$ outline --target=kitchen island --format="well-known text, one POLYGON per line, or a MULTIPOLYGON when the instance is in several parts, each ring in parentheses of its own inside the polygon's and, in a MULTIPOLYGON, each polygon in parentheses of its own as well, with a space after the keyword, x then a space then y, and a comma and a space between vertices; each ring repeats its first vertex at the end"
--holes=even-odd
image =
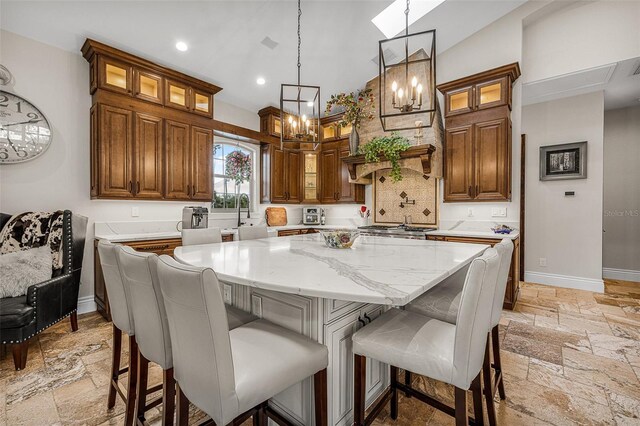
MULTIPOLYGON (((487 245, 361 236, 350 250, 331 249, 325 246, 321 234, 305 235, 175 248, 174 256, 178 261, 190 265, 214 268, 220 281, 225 302, 307 336, 327 346, 329 350, 328 383, 328 416, 330 425, 350 425, 352 421, 353 387, 353 356, 351 348, 351 335, 392 306, 403 306, 439 283, 448 276, 465 267, 476 257, 483 253, 487 245)), ((302 425, 313 425, 313 387, 311 378, 293 386, 270 400, 272 407, 293 422, 302 425)), ((368 407, 386 389, 389 379, 388 365, 373 361, 367 364, 367 382, 366 399, 368 407)))

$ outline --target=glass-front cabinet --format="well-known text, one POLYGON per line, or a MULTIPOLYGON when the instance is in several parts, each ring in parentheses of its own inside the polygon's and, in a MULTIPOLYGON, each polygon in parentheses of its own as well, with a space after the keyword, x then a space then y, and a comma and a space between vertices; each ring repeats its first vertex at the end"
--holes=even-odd
POLYGON ((446 112, 448 116, 451 115, 466 113, 472 111, 473 107, 473 88, 472 86, 450 92, 446 94, 445 102, 446 112))
POLYGON ((188 110, 190 105, 190 88, 180 83, 169 80, 167 80, 166 85, 166 91, 167 95, 165 101, 165 105, 170 106, 176 108, 188 110))
POLYGON ((303 184, 304 188, 303 197, 303 202, 310 202, 317 203, 319 202, 318 195, 318 186, 319 182, 318 167, 318 155, 314 152, 305 152, 303 159, 303 184))
POLYGON ((476 97, 475 102, 478 109, 490 108, 508 103, 507 102, 509 85, 504 77, 500 79, 491 81, 485 83, 477 84, 475 87, 476 97))
POLYGON ((323 141, 329 141, 334 140, 338 138, 338 128, 337 123, 334 122, 326 124, 321 124, 321 136, 323 141))
POLYGON ((338 126, 339 136, 341 138, 348 138, 352 130, 352 125, 350 124, 343 126, 338 126))
POLYGON ((212 97, 210 94, 198 91, 199 90, 194 89, 193 101, 192 110, 197 113, 207 116, 211 116, 212 97))
POLYGON ((126 64, 107 58, 101 58, 99 65, 100 68, 99 75, 100 86, 115 91, 125 93, 131 93, 132 72, 132 68, 126 64))
POLYGON ((138 98, 157 103, 162 103, 163 99, 163 90, 162 77, 161 77, 150 72, 140 70, 136 70, 135 73, 134 95, 138 98))

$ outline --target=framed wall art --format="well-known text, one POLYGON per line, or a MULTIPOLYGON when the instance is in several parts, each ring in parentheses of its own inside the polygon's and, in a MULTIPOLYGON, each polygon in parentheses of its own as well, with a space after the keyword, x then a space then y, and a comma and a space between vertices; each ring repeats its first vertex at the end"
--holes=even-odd
POLYGON ((553 180, 576 179, 583 179, 587 177, 587 141, 582 142, 543 146, 540 147, 540 172, 539 179, 542 181, 553 180))

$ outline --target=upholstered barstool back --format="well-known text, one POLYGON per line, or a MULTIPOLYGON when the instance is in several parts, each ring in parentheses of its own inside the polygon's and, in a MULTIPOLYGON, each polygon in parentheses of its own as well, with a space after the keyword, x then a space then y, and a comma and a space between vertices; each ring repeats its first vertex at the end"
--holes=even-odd
POLYGON ((176 380, 190 401, 211 416, 215 423, 221 425, 226 424, 236 417, 239 405, 235 390, 234 370, 226 311, 218 280, 213 270, 182 265, 169 256, 160 256, 157 267, 159 279, 166 307, 171 338, 173 345, 173 360, 176 380))
POLYGON ((463 290, 457 318, 453 358, 453 375, 451 384, 464 389, 468 389, 471 382, 478 375, 483 363, 487 334, 490 330, 491 310, 484 308, 493 305, 493 299, 495 291, 500 262, 500 257, 495 249, 489 247, 482 256, 474 260, 469 269, 463 290))
POLYGON ((500 257, 500 267, 498 272, 497 283, 493 303, 491 325, 493 327, 499 323, 502 311, 502 307, 511 265, 511 259, 514 248, 513 242, 509 238, 504 238, 502 241, 494 246, 500 257))
POLYGON ((248 226, 244 227, 238 227, 238 236, 240 241, 257 239, 268 238, 268 231, 266 226, 248 226))
POLYGON ((131 308, 136 327, 136 339, 140 351, 145 358, 156 363, 164 370, 173 368, 171 343, 165 307, 156 270, 158 255, 151 253, 141 253, 127 246, 117 248, 117 253, 122 273, 124 286, 128 288, 131 299, 131 308))
POLYGON ((198 245, 220 243, 222 242, 222 237, 221 233, 220 228, 207 228, 203 229, 183 229, 181 233, 182 233, 182 246, 198 245))
POLYGON ((105 285, 109 299, 110 312, 114 325, 123 332, 130 336, 134 336, 134 320, 133 315, 129 307, 130 301, 129 293, 122 280, 120 266, 117 251, 121 245, 115 245, 105 240, 100 240, 98 247, 99 255, 104 277, 105 285))

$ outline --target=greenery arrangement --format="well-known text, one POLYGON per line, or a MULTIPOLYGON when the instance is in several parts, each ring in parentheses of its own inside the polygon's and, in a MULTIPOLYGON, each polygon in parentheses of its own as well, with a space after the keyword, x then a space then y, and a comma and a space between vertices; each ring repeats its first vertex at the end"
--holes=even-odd
POLYGON ((251 176, 251 159, 249 154, 246 155, 239 150, 235 150, 228 154, 225 159, 225 165, 226 175, 231 179, 235 181, 236 185, 239 185, 249 180, 251 176))
POLYGON ((374 118, 374 97, 372 93, 372 89, 363 89, 356 92, 344 93, 336 94, 331 96, 326 105, 326 113, 329 114, 334 107, 340 107, 345 111, 342 119, 337 123, 342 127, 350 125, 357 129, 364 120, 370 120, 374 118))
POLYGON ((375 137, 369 142, 363 145, 359 146, 358 154, 363 154, 367 163, 379 162, 381 155, 391 162, 392 168, 390 174, 391 182, 398 182, 403 179, 399 162, 401 153, 412 147, 408 139, 394 132, 389 136, 375 137))

